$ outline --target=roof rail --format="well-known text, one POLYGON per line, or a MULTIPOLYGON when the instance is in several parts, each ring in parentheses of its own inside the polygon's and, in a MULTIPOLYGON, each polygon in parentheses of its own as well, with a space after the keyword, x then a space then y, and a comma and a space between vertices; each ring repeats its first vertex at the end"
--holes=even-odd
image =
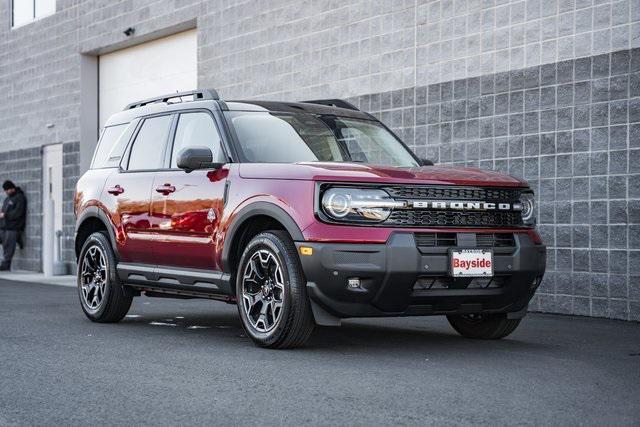
POLYGON ((191 91, 178 92, 135 102, 128 104, 123 110, 127 110, 145 106, 152 103, 163 102, 167 102, 171 99, 189 96, 193 97, 192 101, 203 100, 219 100, 219 96, 216 90, 212 89, 199 89, 191 91))
POLYGON ((357 111, 361 111, 356 106, 349 102, 341 99, 322 99, 318 100, 314 100, 302 101, 304 103, 317 104, 331 106, 348 109, 357 111))

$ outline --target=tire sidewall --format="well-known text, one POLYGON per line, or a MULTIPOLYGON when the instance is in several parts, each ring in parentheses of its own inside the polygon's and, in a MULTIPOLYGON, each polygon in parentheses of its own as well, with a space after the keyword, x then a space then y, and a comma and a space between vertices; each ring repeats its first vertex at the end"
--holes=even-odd
POLYGON ((280 339, 287 329, 292 310, 295 304, 299 303, 296 292, 292 292, 292 286, 296 286, 297 278, 292 276, 293 263, 297 260, 290 259, 283 244, 278 237, 270 233, 261 233, 252 240, 247 246, 241 258, 237 272, 236 285, 237 306, 244 330, 251 338, 266 346, 273 344, 280 339), (284 299, 282 311, 275 327, 271 330, 267 332, 261 332, 254 329, 251 324, 244 310, 243 291, 243 280, 244 272, 247 263, 256 251, 261 249, 266 249, 273 253, 276 257, 281 266, 284 280, 284 299))
POLYGON ((77 276, 77 290, 82 308, 87 317, 93 320, 98 320, 102 318, 109 306, 109 301, 113 291, 112 287, 117 285, 116 278, 113 269, 116 261, 109 243, 104 235, 100 233, 94 233, 87 238, 80 253, 77 276), (105 288, 105 292, 102 303, 97 311, 91 310, 86 304, 82 292, 82 264, 87 251, 93 246, 98 246, 103 252, 105 256, 106 272, 107 282, 105 288))
POLYGON ((481 321, 472 321, 459 315, 447 316, 451 325, 457 332, 466 337, 476 339, 499 339, 511 334, 520 323, 520 319, 509 320, 505 314, 491 314, 485 316, 481 321))

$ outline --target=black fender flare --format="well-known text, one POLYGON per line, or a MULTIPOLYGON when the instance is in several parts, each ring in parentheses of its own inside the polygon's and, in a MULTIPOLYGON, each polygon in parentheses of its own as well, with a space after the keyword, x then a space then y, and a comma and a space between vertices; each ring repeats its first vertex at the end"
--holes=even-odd
POLYGON ((91 206, 87 208, 77 217, 76 222, 74 240, 74 251, 76 246, 77 233, 80 228, 85 221, 90 218, 96 218, 102 222, 106 229, 109 235, 109 239, 116 258, 119 259, 119 256, 116 244, 115 232, 110 220, 107 215, 103 210, 96 206, 91 206))
POLYGON ((231 250, 239 229, 249 220, 253 217, 260 216, 268 216, 281 223, 285 228, 294 241, 301 241, 305 240, 301 230, 293 218, 282 208, 272 203, 264 201, 259 201, 251 203, 244 207, 236 214, 225 235, 224 243, 221 260, 224 271, 232 271, 229 261, 231 254, 231 250))

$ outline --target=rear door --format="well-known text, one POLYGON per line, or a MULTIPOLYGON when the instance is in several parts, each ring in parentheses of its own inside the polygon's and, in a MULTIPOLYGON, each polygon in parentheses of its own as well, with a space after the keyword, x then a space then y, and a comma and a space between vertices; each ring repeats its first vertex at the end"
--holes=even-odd
POLYGON ((106 183, 103 198, 110 211, 112 219, 116 228, 116 239, 120 260, 124 262, 136 263, 155 264, 154 254, 152 249, 153 231, 150 220, 150 205, 151 193, 155 175, 163 166, 167 142, 173 119, 173 115, 169 114, 145 118, 139 126, 133 141, 122 160, 120 170, 109 176, 106 183))
POLYGON ((154 231, 158 234, 154 246, 154 255, 158 265, 215 270, 214 258, 219 248, 216 238, 218 227, 223 210, 225 186, 228 171, 226 167, 216 170, 197 170, 189 173, 177 168, 177 155, 183 149, 190 147, 207 147, 211 149, 214 162, 226 163, 226 156, 222 147, 220 133, 210 112, 202 110, 181 113, 178 117, 175 126, 174 137, 166 158, 167 169, 159 172, 155 175, 152 194, 151 213, 154 231))

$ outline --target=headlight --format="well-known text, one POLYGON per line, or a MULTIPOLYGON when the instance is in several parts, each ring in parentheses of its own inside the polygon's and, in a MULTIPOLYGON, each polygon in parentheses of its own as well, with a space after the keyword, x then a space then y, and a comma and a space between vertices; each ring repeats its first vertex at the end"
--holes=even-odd
POLYGON ((535 199, 534 194, 531 190, 526 192, 522 192, 520 198, 520 203, 522 208, 521 212, 522 220, 525 225, 535 225, 536 221, 535 214, 535 199))
POLYGON ((388 193, 379 189, 365 189, 342 187, 334 187, 325 191, 322 197, 322 206, 324 213, 334 220, 361 222, 380 222, 386 220, 389 216, 393 208, 404 207, 404 202, 398 202, 391 198, 388 193))

